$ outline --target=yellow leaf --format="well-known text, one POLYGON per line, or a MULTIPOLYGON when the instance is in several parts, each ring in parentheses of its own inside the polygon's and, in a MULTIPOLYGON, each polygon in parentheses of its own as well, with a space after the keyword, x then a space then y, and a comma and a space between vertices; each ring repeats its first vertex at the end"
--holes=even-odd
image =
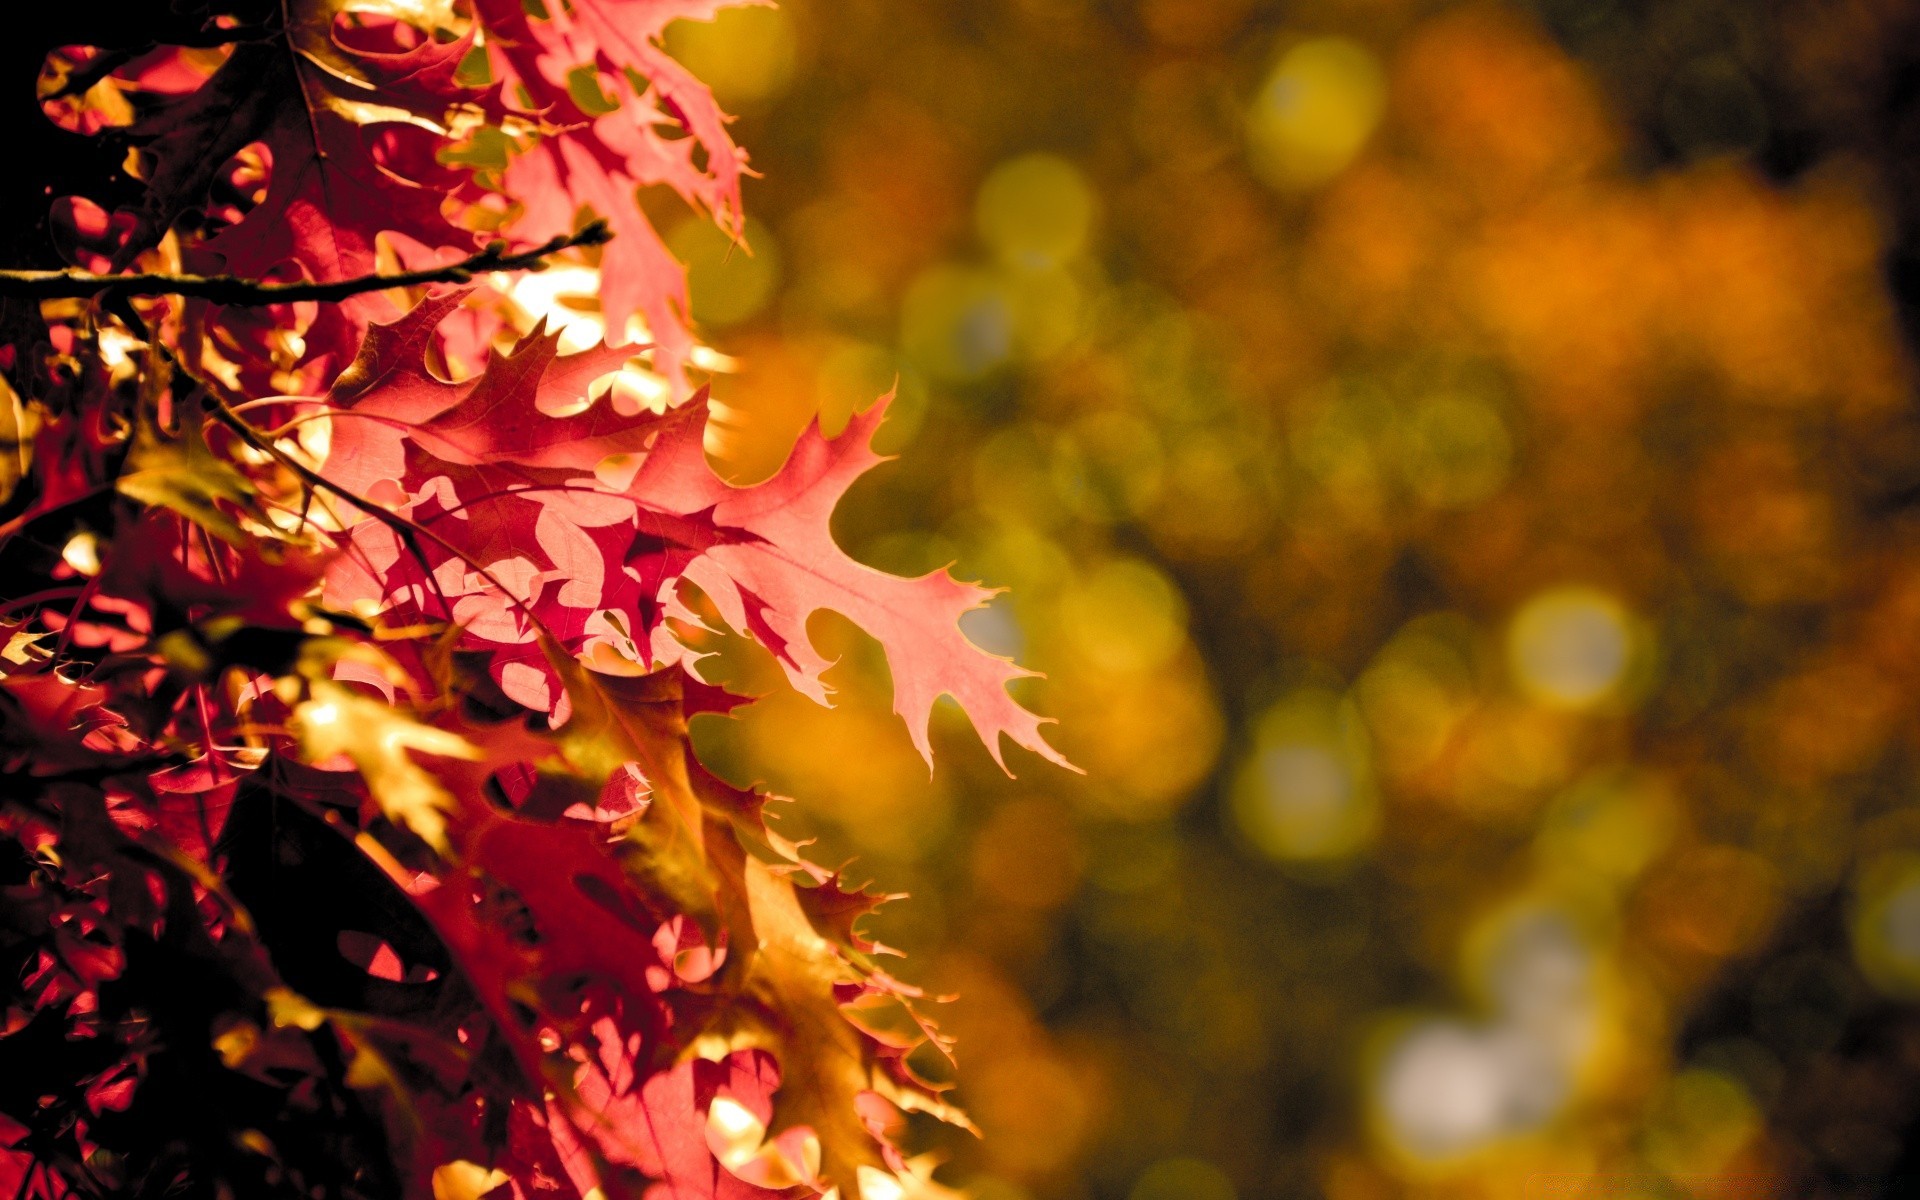
POLYGON ((38 411, 25 405, 4 377, 0 377, 0 504, 6 503, 31 466, 32 439, 39 426, 38 411))
POLYGON ((433 1200, 477 1200, 509 1180, 509 1175, 496 1168, 491 1169, 466 1160, 456 1160, 436 1167, 432 1175, 433 1200))
POLYGON ((294 1027, 309 1032, 316 1030, 327 1020, 325 1012, 298 994, 286 988, 272 988, 266 994, 269 1012, 275 1024, 284 1027, 294 1027))
POLYGON ((834 989, 836 983, 859 981, 856 972, 834 945, 817 933, 797 900, 790 880, 758 861, 748 860, 743 871, 757 945, 743 988, 781 1019, 780 1026, 760 1031, 780 1062, 782 1077, 771 1125, 775 1133, 800 1125, 812 1129, 821 1146, 820 1176, 851 1200, 864 1196, 863 1170, 886 1171, 880 1148, 861 1118, 855 1101, 860 1093, 874 1088, 875 1077, 864 1036, 842 1013, 834 989))
POLYGON ((635 764, 651 788, 652 800, 644 814, 625 831, 627 869, 695 921, 712 942, 721 923, 719 895, 726 881, 707 851, 707 818, 687 766, 687 731, 677 683, 663 673, 635 678, 617 678, 590 671, 561 648, 543 642, 549 662, 558 673, 572 705, 572 715, 553 736, 562 757, 582 778, 601 786, 628 763, 635 764))
POLYGON ((254 517, 261 526, 273 527, 258 504, 252 484, 226 461, 213 454, 200 435, 198 413, 188 413, 181 422, 182 432, 174 437, 165 434, 144 418, 137 428, 121 474, 114 485, 120 493, 148 505, 168 508, 235 546, 256 543, 258 537, 241 526, 236 513, 221 504, 254 517))
POLYGON ((296 706, 293 722, 304 756, 313 763, 345 755, 364 778, 370 794, 389 818, 411 830, 439 852, 447 851, 447 815, 455 809, 455 801, 433 777, 411 758, 412 751, 471 761, 481 759, 480 751, 458 735, 418 723, 385 702, 364 696, 323 678, 310 683, 310 698, 296 706))

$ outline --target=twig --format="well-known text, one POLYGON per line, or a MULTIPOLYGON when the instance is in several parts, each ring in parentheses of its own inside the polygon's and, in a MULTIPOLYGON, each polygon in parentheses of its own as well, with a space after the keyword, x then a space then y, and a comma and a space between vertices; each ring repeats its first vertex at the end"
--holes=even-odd
MULTIPOLYGON (((522 599, 509 589, 486 567, 445 537, 410 518, 404 517, 354 493, 300 462, 271 441, 224 402, 220 397, 209 390, 203 394, 211 406, 213 418, 229 428, 247 444, 275 459, 301 479, 309 488, 326 491, 351 504, 393 531, 425 567, 425 560, 417 541, 423 535, 463 562, 521 612, 536 630, 558 643, 558 637, 527 601, 522 599)), ((450 604, 447 618, 453 619, 450 604)), ((427 575, 432 580, 432 571, 428 568, 427 575)))
POLYGON ((340 281, 272 283, 229 276, 154 274, 103 275, 72 271, 0 270, 0 296, 41 300, 98 296, 109 301, 131 296, 170 295, 198 298, 225 305, 259 306, 300 301, 337 301, 372 291, 445 282, 466 283, 476 274, 494 271, 542 270, 549 256, 571 247, 604 245, 613 236, 604 221, 594 221, 573 235, 557 236, 527 251, 508 253, 505 242, 496 241, 463 261, 438 267, 391 274, 374 274, 340 281))

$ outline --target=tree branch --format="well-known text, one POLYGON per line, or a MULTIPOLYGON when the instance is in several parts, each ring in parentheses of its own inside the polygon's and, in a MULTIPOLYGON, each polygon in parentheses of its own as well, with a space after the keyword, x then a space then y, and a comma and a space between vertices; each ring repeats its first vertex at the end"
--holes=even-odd
MULTIPOLYGON (((396 513, 354 493, 297 460, 270 440, 209 388, 202 393, 212 408, 212 416, 230 429, 250 446, 272 457, 300 478, 309 488, 326 491, 351 504, 393 531, 422 564, 437 590, 439 585, 419 548, 418 538, 424 536, 463 562, 525 616, 531 626, 558 645, 559 638, 528 602, 509 589, 485 566, 444 536, 420 523, 396 513)), ((452 621, 452 610, 448 604, 448 620, 452 621)))
POLYGON ((300 301, 339 301, 361 293, 442 282, 466 283, 476 274, 494 271, 542 270, 550 256, 570 247, 603 245, 613 236, 604 221, 594 221, 573 235, 555 237, 530 250, 509 254, 504 242, 496 241, 463 261, 438 267, 391 274, 374 274, 340 281, 272 283, 229 276, 150 274, 102 275, 73 271, 0 270, 0 296, 41 300, 98 296, 107 301, 133 296, 170 295, 198 298, 225 305, 259 306, 300 301))

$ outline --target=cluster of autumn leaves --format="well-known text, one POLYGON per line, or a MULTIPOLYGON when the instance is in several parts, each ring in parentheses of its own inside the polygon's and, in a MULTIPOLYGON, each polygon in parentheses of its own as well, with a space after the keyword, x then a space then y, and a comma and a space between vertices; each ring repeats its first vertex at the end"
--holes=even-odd
POLYGON ((904 580, 858 565, 835 547, 826 523, 845 488, 871 466, 880 404, 833 440, 810 428, 780 473, 752 489, 727 486, 707 466, 683 276, 638 205, 638 190, 661 183, 736 231, 743 162, 710 95, 658 46, 669 20, 712 15, 711 0, 494 0, 228 6, 182 18, 181 45, 53 48, 39 86, 46 114, 71 130, 125 141, 141 202, 112 209, 81 196, 59 198, 51 226, 69 261, 90 272, 326 283, 461 263, 488 237, 530 247, 604 220, 612 241, 570 253, 600 274, 597 344, 571 355, 500 273, 442 289, 369 286, 337 304, 275 294, 235 305, 168 293, 168 281, 37 307, 45 336, 7 348, 15 454, 1 521, 0 757, 12 777, 0 837, 0 1190, 23 1196, 188 1194, 478 1197, 932 1195, 942 1191, 894 1142, 908 1112, 965 1122, 941 1097, 946 1045, 855 923, 883 900, 808 862, 763 822, 764 796, 713 776, 694 754, 687 723, 745 702, 702 679, 701 654, 728 633, 763 647, 802 693, 827 698, 806 622, 820 608, 841 612, 879 638, 895 676, 895 706, 923 751, 934 699, 954 694, 997 757, 1000 735, 1059 761, 1005 686, 1023 672, 969 644, 954 622, 988 594, 940 573, 904 580))

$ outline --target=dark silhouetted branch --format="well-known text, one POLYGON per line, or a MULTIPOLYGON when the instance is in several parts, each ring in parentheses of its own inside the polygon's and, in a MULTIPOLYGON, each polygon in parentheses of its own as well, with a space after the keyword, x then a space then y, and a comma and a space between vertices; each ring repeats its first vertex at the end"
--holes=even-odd
POLYGON ((109 301, 130 296, 173 295, 198 298, 225 305, 256 306, 303 301, 337 301, 368 292, 436 283, 466 283, 477 273, 544 269, 548 257, 570 247, 603 245, 613 237, 604 221, 595 221, 572 235, 555 237, 524 252, 508 253, 506 243, 497 241, 463 261, 432 268, 389 274, 374 274, 340 281, 272 283, 229 276, 149 274, 103 275, 72 271, 0 270, 0 296, 40 300, 97 296, 109 301))

